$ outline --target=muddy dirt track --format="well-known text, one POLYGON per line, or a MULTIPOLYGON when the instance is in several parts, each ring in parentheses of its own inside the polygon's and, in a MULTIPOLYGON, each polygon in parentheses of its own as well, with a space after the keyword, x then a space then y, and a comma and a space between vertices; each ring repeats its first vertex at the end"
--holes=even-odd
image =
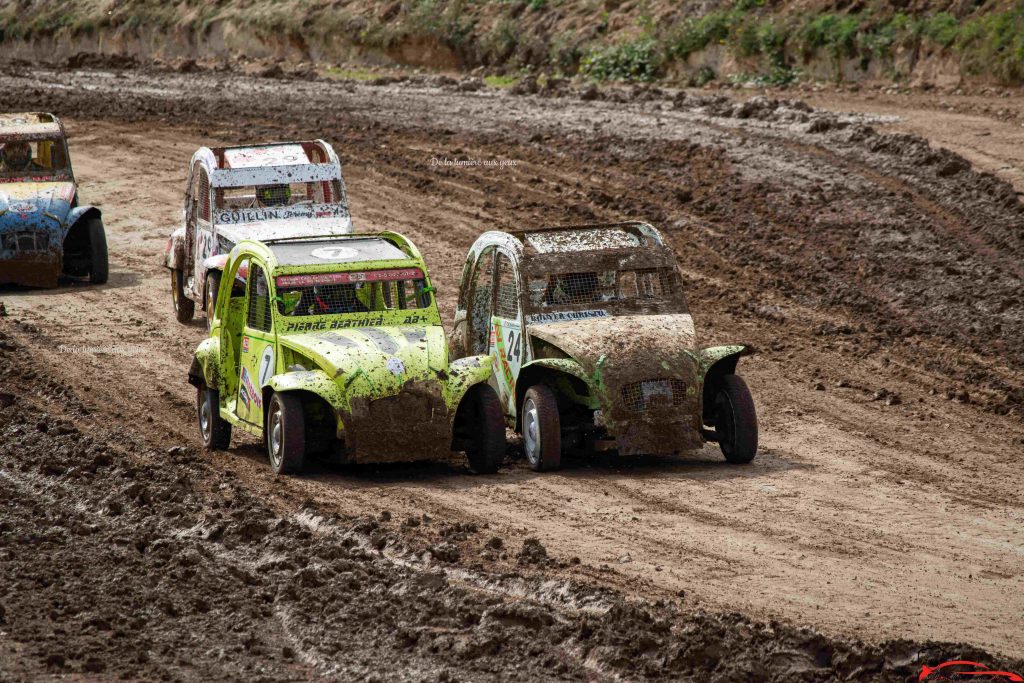
POLYGON ((501 670, 511 677, 734 679, 760 670, 780 680, 882 675, 899 680, 917 672, 914 644, 862 650, 845 639, 964 642, 1015 659, 1024 654, 1024 544, 1021 501, 1024 393, 1024 212, 1010 183, 904 132, 891 104, 882 116, 814 111, 798 102, 736 102, 699 92, 607 91, 596 98, 462 91, 438 79, 387 86, 126 71, 37 72, 13 66, 0 81, 24 109, 52 110, 65 117, 83 199, 103 205, 111 250, 111 283, 100 288, 71 284, 54 291, 1 290, 8 401, 0 401, 6 512, 0 568, 6 575, 0 661, 21 677, 68 672, 170 678, 360 676, 381 664, 366 652, 382 641, 394 653, 381 676, 486 678, 501 670), (188 157, 200 144, 325 136, 341 154, 358 229, 393 228, 414 238, 431 267, 445 318, 450 320, 464 253, 482 229, 638 217, 662 227, 679 257, 702 343, 748 342, 761 351, 740 363, 759 408, 763 447, 753 465, 731 468, 712 447, 686 458, 570 463, 562 471, 537 476, 522 465, 515 445, 499 475, 474 478, 460 463, 321 469, 299 478, 274 479, 257 444, 240 438, 227 453, 201 454, 185 372, 204 325, 175 323, 161 251, 179 212, 188 157), (515 160, 515 167, 443 167, 432 159, 515 160), (538 538, 551 560, 517 559, 528 537, 538 538), (735 632, 746 647, 734 670, 721 663, 735 632), (25 558, 25 533, 56 566, 25 558), (54 639, 73 644, 51 662, 54 639), (799 624, 822 632, 801 640, 799 624), (59 568, 83 567, 71 581, 59 568))

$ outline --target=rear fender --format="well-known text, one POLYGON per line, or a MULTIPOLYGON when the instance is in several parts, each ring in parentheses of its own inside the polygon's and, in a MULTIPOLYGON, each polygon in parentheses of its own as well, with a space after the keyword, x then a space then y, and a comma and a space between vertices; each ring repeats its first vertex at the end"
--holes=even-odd
POLYGON ((754 348, 743 345, 730 345, 703 348, 700 352, 699 365, 702 375, 703 392, 702 390, 703 411, 705 424, 711 424, 707 421, 712 415, 714 400, 718 385, 718 379, 724 375, 735 374, 737 364, 740 357, 754 354, 754 348))
POLYGON ((476 355, 459 359, 451 362, 447 374, 447 379, 442 389, 442 397, 453 415, 467 392, 474 386, 488 382, 492 374, 493 357, 486 355, 476 355))

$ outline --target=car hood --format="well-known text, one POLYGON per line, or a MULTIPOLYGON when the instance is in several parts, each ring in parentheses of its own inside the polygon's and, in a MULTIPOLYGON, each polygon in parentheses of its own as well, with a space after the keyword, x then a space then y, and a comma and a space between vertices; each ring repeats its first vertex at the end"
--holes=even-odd
POLYGON ((406 382, 442 379, 448 365, 447 348, 443 328, 439 325, 426 326, 399 326, 355 328, 282 336, 280 344, 307 357, 329 375, 350 395, 367 395, 372 393, 374 397, 395 395, 406 382))
POLYGON ((351 218, 346 216, 336 217, 283 219, 244 223, 218 224, 217 230, 219 234, 236 244, 243 239, 266 241, 288 237, 313 237, 330 236, 353 233, 351 218))
POLYGON ((621 382, 627 381, 630 376, 637 380, 659 377, 675 377, 690 380, 697 369, 698 348, 693 320, 689 314, 662 314, 658 315, 630 315, 592 318, 574 321, 531 324, 529 328, 530 335, 559 349, 580 363, 591 375, 600 372, 608 379, 615 376, 621 382))
POLYGON ((65 224, 75 193, 75 185, 71 182, 27 182, 19 183, 0 184, 0 220, 3 224, 14 223, 55 221, 61 225, 65 224))

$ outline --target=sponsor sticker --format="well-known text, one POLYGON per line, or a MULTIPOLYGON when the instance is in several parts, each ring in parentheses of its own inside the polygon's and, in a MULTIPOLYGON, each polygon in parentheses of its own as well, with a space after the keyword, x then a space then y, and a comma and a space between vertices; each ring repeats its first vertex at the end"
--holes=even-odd
POLYGON ((532 314, 527 316, 527 322, 533 324, 540 324, 554 322, 574 321, 594 318, 609 317, 608 311, 603 309, 592 309, 594 310, 572 311, 561 311, 557 312, 532 314))
POLYGON ((405 371, 405 367, 403 362, 400 358, 392 357, 388 359, 386 366, 388 371, 395 375, 402 375, 405 371))
POLYGON ((258 370, 258 378, 260 387, 265 385, 270 379, 274 371, 274 351, 272 345, 268 345, 264 349, 262 353, 258 370))
POLYGON ((307 286, 382 281, 393 281, 423 279, 423 274, 421 269, 396 269, 372 271, 328 273, 301 275, 284 275, 276 277, 276 283, 279 288, 284 287, 307 286))
POLYGON ((244 336, 241 343, 241 348, 242 352, 249 352, 249 347, 250 339, 248 336, 244 336))

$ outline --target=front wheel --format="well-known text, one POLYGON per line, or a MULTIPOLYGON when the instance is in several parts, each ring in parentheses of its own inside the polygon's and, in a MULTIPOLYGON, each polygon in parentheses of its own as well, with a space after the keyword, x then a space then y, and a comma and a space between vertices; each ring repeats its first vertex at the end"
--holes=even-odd
POLYGON ((109 273, 108 252, 104 228, 100 218, 90 218, 86 226, 89 240, 90 272, 90 282, 94 284, 104 284, 108 281, 109 273))
POLYGON ((303 407, 300 399, 292 394, 284 393, 274 393, 269 403, 265 437, 270 463, 275 474, 294 474, 302 471, 305 461, 305 419, 303 407))
POLYGON ((469 407, 472 411, 471 423, 474 431, 472 448, 466 451, 470 466, 473 471, 480 474, 494 473, 499 469, 504 459, 506 449, 505 428, 503 413, 499 399, 494 389, 485 383, 477 386, 465 400, 472 402, 469 407))
POLYGON ((172 297, 177 321, 181 323, 187 323, 193 320, 195 304, 191 299, 187 297, 184 291, 183 280, 184 276, 180 269, 171 269, 171 281, 172 297))
POLYGON ((758 442, 758 427, 754 403, 750 392, 745 382, 739 376, 731 374, 723 376, 715 398, 715 429, 720 447, 727 462, 735 464, 743 464, 751 462, 756 454, 758 442))
POLYGON ((523 403, 522 426, 523 447, 528 461, 534 471, 544 471, 556 469, 560 466, 561 454, 561 434, 560 419, 556 397, 549 387, 542 385, 536 385, 527 390, 523 403))
POLYGON ((218 293, 221 279, 221 274, 216 271, 212 271, 207 275, 205 297, 207 324, 208 331, 212 330, 213 321, 218 293))
POLYGON ((199 386, 197 393, 197 413, 200 431, 204 446, 210 450, 226 450, 230 443, 232 426, 219 415, 219 392, 204 386, 199 386))

